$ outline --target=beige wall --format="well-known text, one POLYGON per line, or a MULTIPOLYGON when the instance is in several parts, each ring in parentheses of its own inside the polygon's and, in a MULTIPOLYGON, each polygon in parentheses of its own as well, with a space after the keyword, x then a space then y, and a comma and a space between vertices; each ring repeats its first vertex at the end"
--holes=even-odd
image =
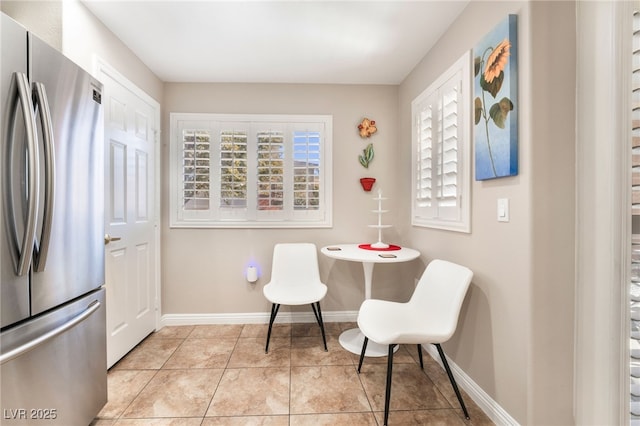
POLYGON ((95 56, 99 57, 157 101, 162 102, 162 83, 143 63, 92 14, 77 0, 47 0, 43 1, 3 0, 0 3, 0 10, 10 16, 47 43, 54 47, 89 73, 93 73, 95 56))
POLYGON ((573 392, 575 275, 576 143, 576 6, 574 2, 531 2, 531 28, 545 28, 533 33, 531 39, 531 118, 530 125, 532 162, 531 167, 531 221, 532 248, 531 269, 532 277, 530 294, 531 338, 529 342, 529 407, 527 419, 535 420, 537 424, 568 424, 573 418, 573 392))
POLYGON ((2 0, 0 3, 0 10, 27 28, 41 39, 58 50, 62 51, 62 1, 32 1, 10 0, 2 0))
POLYGON ((77 0, 64 0, 63 5, 63 36, 62 41, 63 53, 90 72, 94 71, 94 61, 96 56, 104 61, 158 102, 162 104, 162 93, 163 87, 162 82, 140 59, 136 57, 130 49, 117 38, 83 5, 77 0))
MULTIPOLYGON (((573 424, 573 361, 575 165, 575 4, 571 2, 472 2, 445 35, 401 85, 399 91, 399 118, 400 138, 405 148, 399 158, 400 181, 410 182, 410 102, 464 51, 469 49, 509 13, 518 14, 519 66, 519 174, 514 177, 472 183, 472 234, 465 234, 411 227, 402 232, 404 242, 421 250, 426 260, 444 258, 469 266, 475 273, 472 287, 465 303, 457 335, 444 347, 455 362, 501 406, 521 424, 573 424), (510 199, 510 223, 498 223, 496 217, 497 198, 510 199)), ((403 203, 402 223, 410 223, 409 201, 403 203)), ((409 200, 410 186, 405 183, 400 197, 409 200)))
MULTIPOLYGON (((246 84, 189 84, 165 83, 163 124, 163 161, 162 194, 169 194, 169 112, 257 113, 280 114, 329 114, 333 116, 333 227, 329 229, 170 229, 168 225, 169 208, 167 195, 163 198, 162 255, 162 310, 163 314, 192 313, 239 313, 268 312, 270 306, 262 294, 262 287, 269 281, 273 245, 278 242, 312 241, 319 247, 330 244, 353 242, 376 242, 378 233, 366 225, 375 223, 373 194, 361 190, 359 177, 372 176, 378 180, 374 189, 381 188, 389 198, 390 211, 384 219, 392 224, 399 224, 397 203, 404 202, 394 190, 398 186, 396 164, 400 146, 397 123, 397 86, 246 84), (363 117, 375 119, 379 130, 370 140, 363 140, 358 135, 357 126, 363 117), (249 260, 255 260, 262 267, 262 276, 256 284, 248 284, 244 278, 244 268, 249 260), (359 165, 358 156, 369 141, 374 143, 375 157, 368 170, 359 165)), ((324 312, 357 310, 364 297, 362 265, 332 261, 321 256, 321 275, 330 288, 323 306, 324 312)), ((411 291, 413 269, 403 273, 410 275, 399 291, 394 276, 402 269, 387 265, 374 270, 374 295, 406 298, 411 291)), ((398 230, 393 228, 383 234, 392 242, 399 242, 398 230)), ((416 261, 416 269, 421 269, 420 262, 416 261)))

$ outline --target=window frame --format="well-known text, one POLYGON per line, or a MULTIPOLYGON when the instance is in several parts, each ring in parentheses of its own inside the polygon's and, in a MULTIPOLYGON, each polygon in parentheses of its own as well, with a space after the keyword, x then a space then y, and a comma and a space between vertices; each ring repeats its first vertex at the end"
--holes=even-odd
MULTIPOLYGON (((411 102, 412 145, 411 206, 411 226, 432 228, 467 233, 471 232, 470 214, 471 206, 471 111, 472 102, 471 85, 471 52, 467 51, 411 102), (442 113, 443 91, 453 82, 459 89, 456 112, 457 120, 456 148, 457 153, 456 166, 456 188, 457 195, 453 206, 447 206, 446 197, 430 196, 431 206, 419 193, 420 182, 425 167, 421 166, 426 158, 420 154, 427 149, 432 150, 431 158, 437 158, 437 145, 444 142, 443 132, 438 127, 430 147, 425 147, 421 139, 421 129, 422 122, 419 116, 426 108, 436 106, 436 111, 442 113)), ((439 188, 435 185, 444 178, 443 173, 438 172, 438 166, 431 165, 431 183, 428 188, 433 192, 439 188)), ((452 203, 450 198, 448 204, 452 203)))
POLYGON ((332 228, 332 115, 223 114, 211 113, 183 113, 171 112, 170 120, 170 228, 332 228), (184 192, 184 179, 183 130, 208 131, 210 135, 209 207, 201 210, 186 210, 182 208, 184 192), (261 209, 258 199, 259 162, 258 157, 259 134, 272 131, 283 133, 285 163, 283 169, 284 190, 282 210, 261 209), (246 203, 240 207, 236 206, 225 209, 220 207, 221 177, 221 132, 230 130, 247 133, 246 164, 246 203), (317 133, 320 139, 317 149, 319 178, 318 208, 296 208, 294 197, 295 174, 294 139, 301 132, 309 135, 317 133))

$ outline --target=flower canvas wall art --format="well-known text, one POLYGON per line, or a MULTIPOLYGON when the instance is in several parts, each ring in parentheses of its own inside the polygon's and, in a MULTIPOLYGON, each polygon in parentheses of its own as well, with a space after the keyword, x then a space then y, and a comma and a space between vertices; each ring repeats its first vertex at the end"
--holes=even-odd
POLYGON ((478 43, 474 49, 474 139, 476 180, 484 180, 508 176, 518 175, 518 106, 517 91, 518 87, 517 64, 517 15, 509 15, 478 43))

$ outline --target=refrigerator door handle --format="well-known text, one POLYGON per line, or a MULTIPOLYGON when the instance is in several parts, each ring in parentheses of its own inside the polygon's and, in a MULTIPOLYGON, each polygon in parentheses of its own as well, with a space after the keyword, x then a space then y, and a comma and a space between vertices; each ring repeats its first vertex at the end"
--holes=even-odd
POLYGON ((0 355, 0 364, 3 364, 16 358, 30 351, 72 328, 84 321, 100 308, 101 304, 98 300, 94 300, 84 311, 67 322, 33 339, 28 342, 0 355))
POLYGON ((26 190, 27 208, 25 216, 25 225, 20 247, 18 244, 19 239, 14 211, 13 186, 12 182, 14 178, 12 167, 7 167, 5 194, 8 198, 6 204, 7 212, 6 217, 12 233, 10 243, 13 247, 11 253, 14 261, 15 271, 18 276, 23 276, 28 273, 33 255, 37 221, 39 182, 39 160, 38 147, 36 141, 36 123, 31 101, 31 93, 27 76, 21 72, 14 72, 9 93, 8 124, 5 137, 8 145, 8 158, 12 158, 12 153, 15 148, 14 134, 17 111, 20 104, 24 121, 26 144, 27 163, 26 190))
POLYGON ((44 84, 40 82, 35 82, 33 86, 33 97, 40 119, 40 124, 42 129, 44 153, 44 165, 45 177, 44 182, 45 186, 44 197, 43 220, 41 234, 34 261, 35 271, 40 272, 44 271, 46 264, 52 227, 55 197, 55 161, 53 127, 49 105, 44 84))

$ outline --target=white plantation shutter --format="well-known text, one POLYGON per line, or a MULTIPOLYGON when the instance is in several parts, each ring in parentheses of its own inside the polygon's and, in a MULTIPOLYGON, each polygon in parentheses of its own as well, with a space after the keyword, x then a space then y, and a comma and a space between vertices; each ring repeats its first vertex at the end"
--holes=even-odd
POLYGON ((437 170, 438 182, 438 199, 439 215, 440 219, 459 220, 459 204, 458 191, 460 176, 458 170, 460 162, 458 146, 461 142, 458 130, 460 126, 459 120, 461 116, 458 112, 459 108, 459 96, 461 80, 459 72, 448 81, 440 91, 440 136, 438 140, 438 166, 437 170))
POLYGON ((412 208, 412 224, 418 226, 426 226, 465 232, 469 232, 469 210, 470 142, 470 69, 469 54, 466 54, 412 102, 414 171, 412 175, 414 184, 412 208))
POLYGON ((433 107, 432 103, 428 103, 423 110, 419 112, 418 124, 417 165, 417 179, 416 177, 417 192, 416 197, 418 205, 427 207, 431 207, 433 181, 432 183, 433 145, 433 134, 434 130, 432 122, 433 107))
POLYGON ((171 190, 171 226, 190 227, 331 227, 331 162, 332 120, 330 116, 281 116, 206 114, 183 114, 171 113, 171 132, 181 143, 172 143, 171 190))
POLYGON ((247 156, 248 152, 247 141, 247 130, 228 130, 224 129, 220 132, 219 141, 219 183, 219 201, 218 206, 223 209, 230 208, 246 208, 247 204, 247 156))
POLYGON ((211 136, 208 130, 187 129, 182 132, 183 155, 182 168, 182 189, 181 193, 182 201, 182 205, 185 210, 209 210, 210 173, 210 146, 211 136))
POLYGON ((209 123, 191 120, 183 120, 174 127, 172 144, 173 160, 171 164, 171 198, 175 212, 180 212, 181 218, 195 222, 207 220, 214 205, 211 200, 216 191, 214 187, 216 168, 216 163, 213 146, 216 133, 209 123))
POLYGON ((284 168, 285 154, 284 135, 282 131, 263 131, 258 133, 257 138, 257 155, 258 161, 257 184, 258 210, 283 210, 285 189, 284 184, 284 168))
MULTIPOLYGON (((640 425, 640 234, 632 234, 631 267, 631 282, 629 287, 630 329, 630 380, 630 425, 640 425)), ((632 180, 631 194, 632 198, 632 215, 640 215, 640 11, 635 9, 632 20, 632 58, 631 81, 632 88, 631 99, 631 124, 632 180)))
POLYGON ((417 113, 416 122, 414 126, 417 133, 414 138, 415 144, 416 163, 415 168, 416 175, 414 180, 416 187, 416 193, 414 199, 414 216, 427 217, 434 217, 437 215, 436 196, 436 181, 434 181, 434 172, 437 166, 434 166, 434 157, 437 158, 436 149, 438 144, 433 141, 437 139, 438 110, 437 105, 437 93, 433 93, 420 104, 417 113))
POLYGON ((321 132, 310 130, 293 130, 293 194, 294 210, 312 210, 317 211, 320 207, 321 177, 321 163, 322 159, 321 152, 321 132))

